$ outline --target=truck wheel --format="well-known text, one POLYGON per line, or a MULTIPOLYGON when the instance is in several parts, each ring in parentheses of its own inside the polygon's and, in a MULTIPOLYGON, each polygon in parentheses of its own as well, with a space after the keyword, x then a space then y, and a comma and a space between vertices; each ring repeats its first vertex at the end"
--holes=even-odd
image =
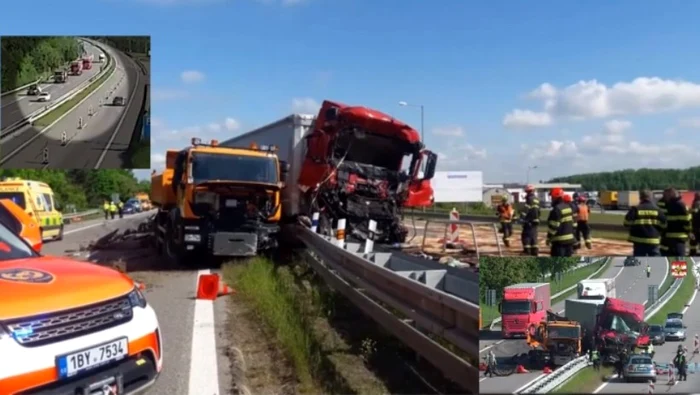
POLYGON ((64 237, 64 227, 65 226, 61 225, 59 233, 56 239, 58 241, 62 241, 64 237))

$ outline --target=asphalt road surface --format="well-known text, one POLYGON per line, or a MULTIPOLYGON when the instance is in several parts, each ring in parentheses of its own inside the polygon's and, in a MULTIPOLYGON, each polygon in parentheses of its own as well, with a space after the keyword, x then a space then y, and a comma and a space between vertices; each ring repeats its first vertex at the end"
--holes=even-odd
MULTIPOLYGON (((694 294, 691 300, 690 307, 686 307, 684 312, 684 324, 688 327, 687 332, 688 339, 684 342, 676 341, 667 341, 663 346, 655 346, 655 354, 654 361, 660 364, 668 364, 672 362, 679 344, 684 344, 692 354, 693 346, 693 338, 696 334, 700 334, 700 309, 697 308, 697 302, 694 294)), ((657 377, 656 392, 661 393, 698 393, 700 390, 700 372, 698 372, 698 366, 695 364, 693 369, 696 373, 689 373, 687 381, 678 382, 672 386, 668 386, 668 378, 666 375, 657 377)), ((648 389, 648 383, 627 383, 619 378, 615 378, 598 388, 598 393, 646 393, 648 389)), ((700 355, 696 355, 689 359, 689 365, 699 363, 700 355)))
MULTIPOLYGON (((48 104, 35 101, 37 96, 28 96, 25 89, 2 97, 1 102, 2 107, 1 116, 1 127, 3 130, 8 126, 13 124, 24 118, 26 114, 31 113, 48 104)), ((53 101, 72 90, 82 83, 98 73, 100 68, 100 63, 94 63, 90 70, 83 70, 82 75, 77 76, 69 75, 66 83, 58 83, 48 82, 40 83, 41 89, 50 93, 53 101)), ((85 48, 88 52, 94 55, 94 59, 98 59, 99 55, 102 51, 98 48, 90 44, 86 43, 85 48)))
POLYGON ((12 138, 2 142, 3 157, 0 163, 7 168, 55 168, 62 169, 123 168, 124 156, 128 148, 140 112, 145 86, 151 77, 142 73, 141 69, 131 58, 116 50, 105 45, 107 51, 116 61, 116 70, 108 80, 52 127, 41 130, 31 129, 24 133, 18 133, 12 138), (124 106, 112 106, 114 97, 124 97, 124 106), (48 148, 48 164, 43 163, 44 148, 48 148), (62 133, 66 132, 66 144, 62 144, 62 133), (83 127, 79 128, 79 118, 83 119, 83 127))
MULTIPOLYGON (((643 261, 641 266, 624 268, 623 264, 625 257, 615 257, 608 269, 600 278, 616 278, 616 297, 638 303, 647 303, 648 285, 656 284, 660 286, 668 272, 668 261, 664 258, 639 258, 643 261), (645 267, 648 262, 651 266, 652 272, 650 278, 646 278, 645 267)), ((542 374, 538 371, 522 374, 514 374, 504 377, 480 378, 480 393, 511 393, 530 383, 542 374)), ((493 349, 497 359, 504 359, 529 351, 524 339, 510 339, 494 342, 480 342, 480 359, 487 352, 493 349)), ((565 314, 564 307, 566 302, 562 301, 552 306, 553 311, 565 314)), ((578 295, 574 294, 567 299, 576 299, 578 295)), ((632 393, 632 389, 624 392, 632 393)), ((493 333, 488 337, 495 337, 493 333)))
MULTIPOLYGON (((137 281, 143 282, 146 286, 146 298, 156 311, 163 337, 164 368, 158 380, 147 392, 154 395, 168 395, 177 394, 204 395, 227 394, 232 393, 231 386, 232 381, 230 365, 225 353, 229 346, 226 342, 226 336, 221 335, 225 330, 227 315, 226 298, 220 298, 213 302, 194 299, 198 274, 206 271, 185 271, 145 269, 128 273, 137 281)), ((62 255, 71 256, 77 259, 95 261, 106 263, 100 253, 80 251, 91 242, 117 229, 132 229, 145 219, 148 213, 141 213, 118 219, 106 221, 102 219, 73 223, 65 227, 64 240, 45 243, 42 253, 48 255, 62 255)))

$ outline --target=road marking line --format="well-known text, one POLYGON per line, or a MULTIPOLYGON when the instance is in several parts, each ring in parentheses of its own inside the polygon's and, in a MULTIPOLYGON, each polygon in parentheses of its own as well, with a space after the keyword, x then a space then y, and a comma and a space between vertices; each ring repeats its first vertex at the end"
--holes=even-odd
MULTIPOLYGON (((189 389, 188 394, 193 395, 198 395, 202 394, 211 395, 219 395, 219 384, 216 347, 216 341, 215 322, 213 301, 195 299, 194 320, 192 334, 192 341, 189 378, 189 389)), ((210 270, 207 269, 198 271, 195 281, 195 291, 199 280, 199 276, 205 274, 211 274, 210 270)))
MULTIPOLYGON (((103 225, 106 223, 104 222, 94 224, 85 226, 75 229, 64 231, 64 235, 67 235, 75 233, 92 228, 103 225)), ((134 218, 138 216, 141 216, 149 212, 145 212, 136 214, 133 215, 128 217, 120 218, 116 218, 110 221, 119 221, 127 219, 134 218)))

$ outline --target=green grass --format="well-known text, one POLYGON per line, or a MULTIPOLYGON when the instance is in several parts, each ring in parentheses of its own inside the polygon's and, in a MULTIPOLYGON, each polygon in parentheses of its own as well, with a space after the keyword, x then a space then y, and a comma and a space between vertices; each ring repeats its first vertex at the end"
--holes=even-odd
MULTIPOLYGON (((602 267, 604 268, 592 278, 598 278, 605 273, 606 270, 610 263, 610 259, 606 259, 604 264, 593 264, 576 270, 563 275, 561 282, 550 282, 550 291, 552 295, 556 294, 576 284, 582 280, 588 278, 602 267)), ((498 311, 498 306, 487 306, 482 304, 480 307, 482 314, 482 322, 483 328, 488 328, 495 319, 500 317, 500 313, 498 311)), ((575 289, 567 293, 552 300, 550 305, 553 305, 566 298, 576 291, 575 289)))
POLYGON ((134 144, 130 145, 127 151, 126 156, 126 168, 141 169, 145 169, 150 168, 150 139, 145 141, 140 141, 134 144))
POLYGON ((668 274, 665 279, 663 283, 661 284, 659 288, 658 295, 660 296, 666 293, 672 284, 674 280, 674 279, 671 275, 671 266, 669 261, 668 270, 668 274))
POLYGON ((260 257, 255 257, 244 263, 226 264, 222 268, 227 283, 233 285, 241 296, 251 303, 258 316, 273 334, 293 366, 302 391, 306 393, 320 393, 313 377, 315 367, 319 365, 320 357, 315 351, 313 335, 308 329, 312 325, 304 311, 304 306, 309 303, 293 290, 293 276, 280 276, 271 260, 260 257))
POLYGON ((582 394, 591 394, 601 385, 605 378, 612 375, 614 369, 610 367, 601 366, 600 371, 596 372, 591 365, 590 367, 585 368, 575 375, 575 381, 573 378, 551 392, 551 393, 568 394, 573 394, 577 393, 582 394))
POLYGON ((692 269, 692 262, 687 258, 688 266, 687 274, 684 279, 678 290, 662 308, 646 320, 650 324, 663 325, 666 319, 667 314, 673 312, 680 312, 683 310, 695 291, 695 283, 694 272, 692 269))
POLYGON ((42 128, 46 127, 54 122, 63 115, 73 109, 77 104, 94 91, 105 81, 111 76, 114 70, 114 63, 112 62, 109 67, 109 70, 101 77, 84 90, 72 98, 44 115, 35 121, 34 125, 42 128))

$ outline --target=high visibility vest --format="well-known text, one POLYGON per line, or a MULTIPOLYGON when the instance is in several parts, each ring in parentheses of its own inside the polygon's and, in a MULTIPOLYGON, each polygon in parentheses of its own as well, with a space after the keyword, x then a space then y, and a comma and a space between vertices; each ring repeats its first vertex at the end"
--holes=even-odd
POLYGON ((592 351, 591 358, 594 362, 595 361, 599 359, 599 354, 597 350, 596 351, 592 351))
POLYGON ((650 266, 647 266, 646 271, 648 272, 652 271, 651 270, 650 266))
POLYGON ((123 202, 119 202, 119 208, 123 208, 123 204, 124 206, 123 202))
POLYGON ((578 206, 578 221, 583 221, 587 222, 589 219, 589 209, 588 205, 584 204, 582 204, 578 206))
POLYGON ((103 206, 103 210, 106 211, 108 211, 110 207, 108 203, 105 203, 103 206))
POLYGON ((113 212, 117 211, 117 207, 116 205, 112 203, 110 206, 110 211, 113 212))

